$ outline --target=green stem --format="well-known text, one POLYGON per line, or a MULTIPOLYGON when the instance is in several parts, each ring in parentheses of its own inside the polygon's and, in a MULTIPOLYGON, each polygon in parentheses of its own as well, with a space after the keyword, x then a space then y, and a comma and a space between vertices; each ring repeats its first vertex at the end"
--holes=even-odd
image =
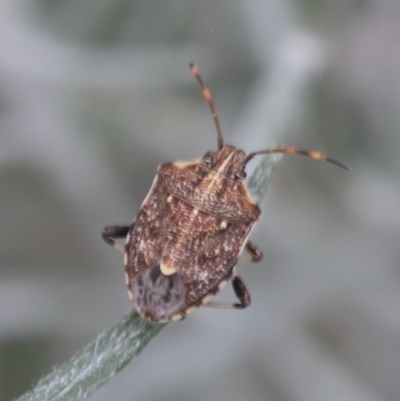
POLYGON ((20 397, 17 401, 59 401, 63 400, 74 401, 83 400, 97 388, 106 382, 144 348, 151 338, 157 334, 165 325, 161 324, 152 324, 142 319, 134 310, 124 318, 115 326, 109 330, 100 334, 97 338, 77 354, 46 377, 41 380, 33 390, 20 397))
POLYGON ((261 161, 257 166, 248 181, 247 185, 254 198, 257 203, 261 203, 265 197, 274 172, 281 159, 283 155, 281 154, 272 154, 274 155, 264 156, 261 161))

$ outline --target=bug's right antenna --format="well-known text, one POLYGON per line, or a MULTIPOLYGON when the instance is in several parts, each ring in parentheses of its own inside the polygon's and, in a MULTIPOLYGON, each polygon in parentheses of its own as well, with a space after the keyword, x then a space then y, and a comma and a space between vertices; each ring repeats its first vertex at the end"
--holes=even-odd
POLYGON ((211 92, 204 84, 199 72, 198 68, 192 63, 189 64, 192 73, 195 77, 200 85, 205 99, 211 111, 215 126, 217 131, 218 145, 218 151, 223 147, 223 139, 221 130, 217 113, 215 109, 211 92))
POLYGON ((335 159, 328 157, 320 152, 318 151, 311 151, 301 150, 291 147, 286 148, 278 148, 268 149, 260 151, 252 152, 247 155, 244 160, 244 167, 256 155, 281 153, 282 154, 297 154, 309 157, 316 160, 322 160, 337 166, 345 170, 349 171, 350 169, 349 167, 335 159))

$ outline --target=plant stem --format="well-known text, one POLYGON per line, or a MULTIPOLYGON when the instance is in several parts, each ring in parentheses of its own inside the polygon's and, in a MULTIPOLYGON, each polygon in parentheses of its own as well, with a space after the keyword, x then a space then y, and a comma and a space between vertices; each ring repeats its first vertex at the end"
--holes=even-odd
POLYGON ((20 397, 17 401, 76 401, 84 399, 102 384, 106 382, 144 348, 151 338, 157 334, 165 324, 152 324, 142 319, 136 312, 132 311, 115 326, 109 330, 100 334, 96 339, 68 361, 40 381, 34 389, 20 397))

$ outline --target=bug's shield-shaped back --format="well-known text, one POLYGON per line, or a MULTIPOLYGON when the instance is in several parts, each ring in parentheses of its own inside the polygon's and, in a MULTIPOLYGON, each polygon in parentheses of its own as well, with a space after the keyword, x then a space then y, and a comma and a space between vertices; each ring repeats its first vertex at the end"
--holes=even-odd
POLYGON ((248 204, 238 209, 237 202, 231 202, 232 207, 221 215, 216 207, 213 213, 208 210, 210 204, 227 196, 227 192, 237 193, 235 197, 246 190, 241 182, 235 182, 235 188, 231 188, 233 181, 221 182, 221 176, 217 183, 211 171, 200 161, 186 163, 175 163, 160 166, 159 171, 149 194, 142 205, 126 242, 126 268, 128 289, 131 297, 140 313, 150 320, 159 321, 183 317, 191 310, 206 302, 210 296, 214 295, 231 276, 242 248, 253 226, 260 214, 258 207, 249 199, 248 204), (186 172, 186 180, 181 180, 180 185, 171 185, 171 181, 186 172), (208 189, 203 189, 205 183, 208 189), (198 193, 195 188, 201 189, 198 193))

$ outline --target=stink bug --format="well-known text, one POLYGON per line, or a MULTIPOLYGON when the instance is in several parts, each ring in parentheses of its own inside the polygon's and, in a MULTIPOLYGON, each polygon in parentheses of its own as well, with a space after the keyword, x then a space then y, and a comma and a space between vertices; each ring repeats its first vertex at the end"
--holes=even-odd
POLYGON ((263 255, 247 238, 262 213, 242 180, 246 179, 245 167, 255 155, 276 153, 305 155, 313 159, 323 160, 347 170, 345 165, 316 151, 304 151, 293 148, 274 148, 246 154, 233 146, 224 144, 219 122, 210 90, 205 86, 196 67, 190 63, 191 71, 199 83, 212 114, 217 132, 218 150, 206 152, 202 159, 169 163, 160 165, 150 191, 142 204, 134 221, 130 226, 106 226, 102 232, 103 239, 124 253, 125 276, 129 296, 141 316, 152 322, 162 322, 181 319, 196 308, 205 305, 215 307, 243 309, 250 305, 250 295, 234 268, 243 249, 249 252, 254 262, 261 260, 263 255), (238 302, 231 304, 208 302, 230 279, 238 302), (116 238, 126 238, 124 249, 120 249, 116 238))

